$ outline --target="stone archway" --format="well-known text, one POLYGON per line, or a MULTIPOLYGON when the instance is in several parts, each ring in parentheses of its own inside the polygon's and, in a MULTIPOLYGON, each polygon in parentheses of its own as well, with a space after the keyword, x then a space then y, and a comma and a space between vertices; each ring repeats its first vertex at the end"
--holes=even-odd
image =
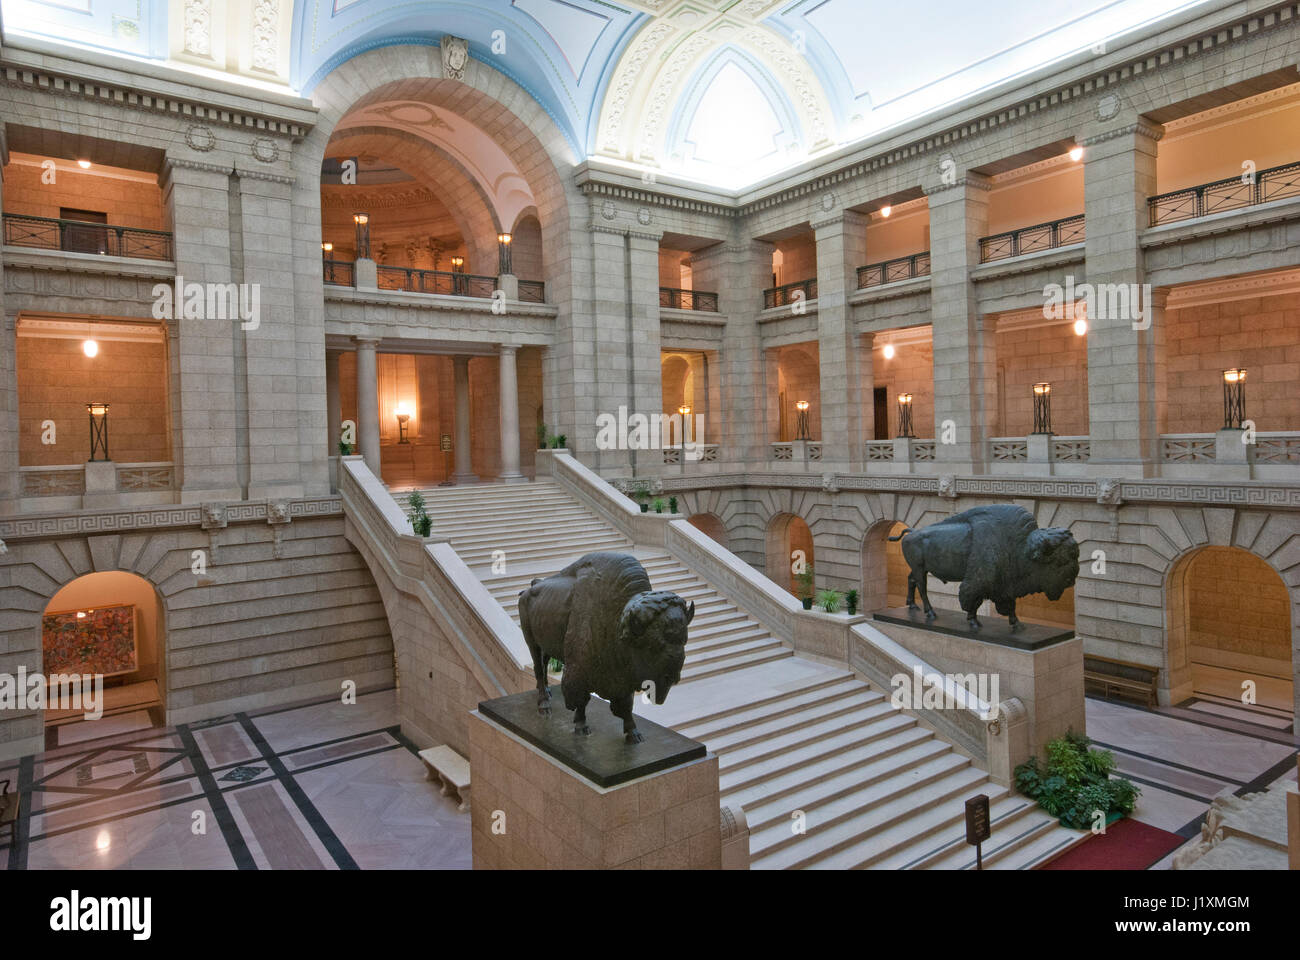
POLYGON ((799 516, 788 513, 781 513, 773 517, 768 524, 766 534, 766 574, 773 581, 797 596, 799 592, 794 570, 796 564, 801 561, 811 567, 815 567, 815 553, 813 537, 809 525, 799 516))
POLYGON ((725 548, 729 548, 729 536, 725 524, 716 514, 705 512, 693 514, 688 518, 688 522, 725 548))
POLYGON ((904 523, 894 520, 882 520, 872 525, 864 535, 861 546, 861 591, 860 610, 865 613, 903 605, 905 601, 908 569, 903 559, 900 542, 890 542, 888 538, 899 534, 907 527, 904 523))
POLYGON ((1165 587, 1166 645, 1162 689, 1174 704, 1195 694, 1240 701, 1245 680, 1253 683, 1254 705, 1292 712, 1294 728, 1296 692, 1300 687, 1300 653, 1297 649, 1297 630, 1290 591, 1273 566, 1253 552, 1237 547, 1209 545, 1193 549, 1178 559, 1169 572, 1165 587))

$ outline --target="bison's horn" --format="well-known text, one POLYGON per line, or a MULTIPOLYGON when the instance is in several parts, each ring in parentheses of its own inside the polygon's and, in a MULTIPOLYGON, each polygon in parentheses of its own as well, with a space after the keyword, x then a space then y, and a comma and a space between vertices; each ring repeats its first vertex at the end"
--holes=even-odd
POLYGON ((695 605, 693 601, 691 601, 688 606, 686 620, 688 624, 693 619, 695 612, 695 605))

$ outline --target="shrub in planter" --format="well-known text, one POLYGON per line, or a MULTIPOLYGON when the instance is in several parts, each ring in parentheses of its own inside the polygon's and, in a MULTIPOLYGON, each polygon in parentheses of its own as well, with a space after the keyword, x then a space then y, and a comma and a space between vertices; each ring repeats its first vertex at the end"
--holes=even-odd
POLYGON ((429 537, 431 530, 431 519, 425 511, 425 501, 419 491, 411 491, 407 498, 407 502, 411 512, 409 518, 415 534, 421 537, 429 537))
POLYGON ((841 595, 837 590, 829 589, 818 592, 816 600, 817 604, 824 611, 828 613, 834 613, 839 611, 841 600, 841 595))
POLYGON ((537 436, 539 449, 547 449, 549 445, 548 440, 549 436, 547 428, 544 423, 537 424, 537 436))
POLYGON ((339 454, 342 456, 351 456, 353 449, 352 444, 347 443, 346 441, 340 440, 338 443, 339 454))
POLYGON ((653 502, 654 509, 657 514, 662 514, 667 502, 662 498, 655 498, 653 502))
POLYGON ((1116 763, 1110 751, 1091 749, 1089 738, 1071 732, 1046 744, 1047 760, 1045 767, 1036 756, 1015 768, 1015 783, 1018 791, 1037 802, 1047 813, 1058 818, 1063 826, 1078 829, 1089 829, 1096 823, 1099 813, 1109 823, 1132 812, 1141 790, 1125 778, 1111 776, 1116 763))
POLYGON ((669 498, 669 502, 670 512, 674 514, 678 513, 678 498, 674 496, 669 498))
POLYGON ((811 610, 815 591, 815 573, 813 567, 808 566, 801 572, 796 574, 795 579, 798 586, 798 594, 805 610, 811 610))
POLYGON ((850 616, 856 615, 858 606, 859 595, 857 589, 850 589, 845 596, 845 603, 847 611, 850 616))
POLYGON ((554 449, 567 449, 567 436, 562 434, 553 437, 551 441, 551 447, 554 449))

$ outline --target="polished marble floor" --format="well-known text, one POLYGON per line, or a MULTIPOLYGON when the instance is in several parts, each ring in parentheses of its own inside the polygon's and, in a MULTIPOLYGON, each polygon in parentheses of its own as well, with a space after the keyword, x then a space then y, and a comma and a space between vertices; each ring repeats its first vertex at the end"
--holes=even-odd
POLYGON ((239 714, 172 728, 148 727, 140 716, 125 715, 59 729, 58 745, 35 757, 0 764, 0 779, 10 778, 28 797, 18 824, 18 843, 0 843, 0 862, 12 869, 102 868, 225 869, 339 869, 368 868, 468 869, 471 865, 469 815, 424 778, 424 767, 398 729, 394 690, 358 695, 355 705, 331 701, 259 713, 239 714))
MULTIPOLYGON (((258 713, 234 715, 174 728, 147 727, 145 713, 59 728, 58 745, 40 755, 0 764, 0 779, 11 778, 29 798, 19 822, 18 844, 0 843, 0 862, 10 868, 363 869, 403 868, 468 869, 471 864, 469 815, 424 778, 424 767, 398 729, 395 691, 362 694, 351 706, 334 700, 258 713)), ((1272 707, 1247 707, 1203 693, 1177 706, 1154 710, 1088 698, 1088 735, 1115 754, 1119 772, 1142 787, 1134 818, 1192 840, 1212 798, 1221 791, 1254 792, 1282 779, 1295 780, 1299 742, 1272 707)))

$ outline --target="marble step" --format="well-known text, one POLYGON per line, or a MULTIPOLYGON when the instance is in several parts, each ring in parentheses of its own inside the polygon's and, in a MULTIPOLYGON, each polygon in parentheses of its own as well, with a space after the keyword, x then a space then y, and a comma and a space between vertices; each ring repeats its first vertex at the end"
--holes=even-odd
POLYGON ((914 723, 899 725, 889 734, 820 759, 799 764, 778 775, 759 780, 744 788, 723 795, 724 802, 736 802, 746 809, 753 805, 781 798, 812 783, 873 764, 896 753, 927 742, 943 743, 934 739, 932 732, 914 723))
MULTIPOLYGON (((785 702, 788 698, 813 693, 848 679, 853 679, 853 675, 845 670, 829 670, 813 674, 796 688, 779 687, 777 692, 764 696, 756 696, 756 690, 738 684, 731 692, 733 696, 739 695, 733 703, 720 709, 712 709, 718 702, 717 698, 702 702, 698 705, 707 711, 679 716, 675 723, 675 729, 694 730, 785 702)), ((770 674, 779 669, 769 667, 765 672, 770 674)))
POLYGON ((863 685, 859 690, 841 698, 824 701, 795 712, 782 714, 731 732, 711 736, 707 742, 710 750, 721 755, 751 745, 756 742, 852 712, 861 708, 877 704, 883 696, 863 685))
MULTIPOLYGON (((808 814, 810 823, 816 815, 820 822, 820 812, 850 794, 860 794, 875 784, 900 778, 907 780, 913 772, 930 763, 950 759, 951 746, 933 738, 929 738, 882 756, 873 762, 824 778, 812 781, 779 797, 765 798, 745 808, 751 831, 760 831, 777 822, 788 825, 793 811, 801 810, 808 814)), ((940 764, 933 769, 948 769, 948 765, 940 764)))
POLYGON ((686 669, 720 664, 734 659, 772 651, 774 649, 789 650, 781 645, 781 642, 769 637, 765 639, 745 641, 739 644, 717 648, 693 649, 688 645, 683 675, 686 669))
POLYGON ((750 708, 740 708, 735 712, 707 721, 698 721, 679 726, 679 732, 695 739, 706 741, 709 737, 728 734, 785 714, 798 712, 806 707, 849 696, 865 686, 861 682, 850 676, 782 697, 777 697, 750 708))
POLYGON ((833 742, 846 741, 846 747, 852 745, 853 738, 861 729, 900 713, 882 699, 859 707, 849 716, 822 721, 769 738, 763 742, 729 752, 719 757, 720 769, 724 776, 729 776, 744 767, 811 745, 826 747, 833 742))
MULTIPOLYGON (((1036 803, 1022 796, 1009 793, 996 801, 990 800, 991 837, 982 845, 983 865, 987 868, 1017 852, 1057 825, 1055 820, 1034 814, 1040 812, 1036 803)), ((974 869, 976 856, 974 847, 966 843, 963 812, 960 834, 944 832, 921 840, 874 864, 878 869, 974 869)))
POLYGON ((731 672, 793 656, 793 651, 786 647, 778 645, 772 649, 740 656, 733 659, 697 665, 687 664, 682 671, 682 683, 688 682, 714 676, 721 673, 731 672))
POLYGON ((479 547, 459 549, 453 544, 453 548, 465 563, 472 567, 478 564, 490 565, 495 551, 504 549, 506 553, 505 562, 519 564, 526 560, 566 557, 578 558, 588 553, 606 549, 615 549, 627 544, 618 537, 607 535, 566 537, 555 538, 545 543, 532 546, 512 545, 508 547, 479 547))
POLYGON ((841 798, 825 806, 803 837, 789 837, 789 827, 783 824, 770 829, 770 836, 751 837, 752 867, 758 869, 813 867, 821 869, 844 869, 867 866, 913 840, 944 828, 951 823, 953 805, 962 817, 962 802, 987 782, 987 775, 961 756, 950 752, 895 777, 841 798))

